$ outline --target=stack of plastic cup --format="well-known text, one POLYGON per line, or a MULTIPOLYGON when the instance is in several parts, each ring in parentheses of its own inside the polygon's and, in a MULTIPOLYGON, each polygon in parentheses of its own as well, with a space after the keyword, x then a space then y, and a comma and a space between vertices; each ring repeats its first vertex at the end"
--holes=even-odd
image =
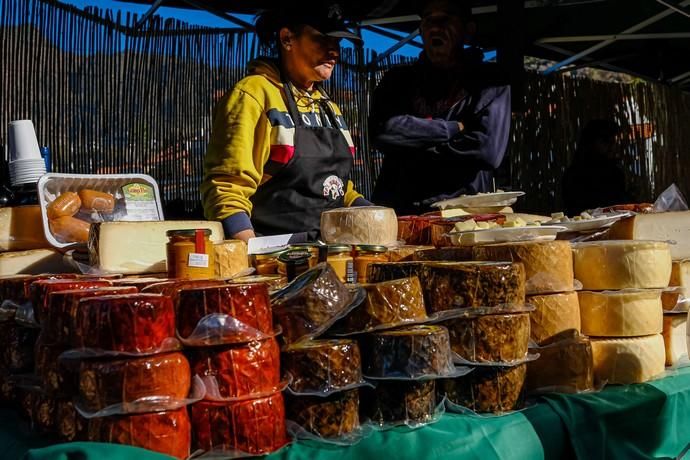
POLYGON ((40 177, 46 173, 46 169, 44 160, 41 155, 35 131, 34 126, 31 120, 16 120, 10 122, 8 128, 8 140, 6 156, 9 160, 10 181, 13 186, 31 183, 36 183, 40 177))

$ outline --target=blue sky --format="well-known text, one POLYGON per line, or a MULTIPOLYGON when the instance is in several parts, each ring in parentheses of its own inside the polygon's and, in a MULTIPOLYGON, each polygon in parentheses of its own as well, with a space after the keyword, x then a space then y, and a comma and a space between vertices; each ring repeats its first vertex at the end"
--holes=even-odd
MULTIPOLYGON (((233 27, 232 23, 209 13, 197 10, 162 7, 157 10, 156 14, 164 18, 173 18, 185 21, 191 24, 202 25, 210 27, 233 27)), ((132 12, 139 14, 143 14, 149 9, 149 5, 144 5, 132 3, 128 3, 112 0, 61 0, 62 2, 71 4, 82 9, 87 6, 95 6, 102 8, 132 12)), ((395 44, 394 40, 367 31, 363 31, 363 36, 365 43, 365 47, 373 49, 379 52, 383 52, 390 47, 395 44)), ((420 50, 414 46, 406 45, 396 52, 397 54, 416 57, 420 50)), ((245 15, 237 15, 242 19, 248 22, 253 22, 253 17, 245 15)))

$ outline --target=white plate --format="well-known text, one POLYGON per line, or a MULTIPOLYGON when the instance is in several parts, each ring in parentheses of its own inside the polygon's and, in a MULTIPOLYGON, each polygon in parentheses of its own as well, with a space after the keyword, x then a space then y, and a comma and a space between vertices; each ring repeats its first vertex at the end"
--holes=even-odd
POLYGON ((488 193, 473 195, 464 195, 454 198, 437 202, 432 204, 433 207, 437 207, 441 209, 463 207, 486 207, 499 206, 503 207, 512 205, 516 202, 518 197, 525 195, 526 192, 518 191, 512 192, 504 192, 488 193))
POLYGON ((548 225, 555 225, 565 227, 568 232, 577 232, 590 231, 604 228, 610 226, 617 221, 630 215, 629 213, 617 213, 619 214, 605 215, 590 219, 586 219, 574 221, 560 222, 547 222, 548 225))
POLYGON ((518 227, 498 228, 460 232, 449 232, 453 246, 471 246, 479 244, 524 241, 551 241, 556 239, 557 233, 566 230, 564 226, 529 226, 525 227, 518 227))

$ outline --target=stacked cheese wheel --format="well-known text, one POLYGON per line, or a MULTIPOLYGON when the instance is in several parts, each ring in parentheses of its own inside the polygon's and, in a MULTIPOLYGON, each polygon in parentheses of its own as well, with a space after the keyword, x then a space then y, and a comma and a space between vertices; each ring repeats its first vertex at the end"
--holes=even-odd
POLYGON ((663 372, 666 358, 663 338, 661 334, 663 327, 661 289, 668 285, 671 274, 671 254, 667 243, 646 241, 613 241, 607 241, 575 244, 573 248, 575 276, 583 284, 583 290, 579 294, 583 333, 591 337, 595 378, 602 382, 626 384, 647 381, 663 372))
POLYGON ((669 288, 664 290, 661 295, 662 305, 664 310, 663 323, 663 335, 666 351, 666 366, 676 366, 683 360, 687 360, 688 354, 687 324, 688 316, 688 304, 690 304, 690 259, 673 260, 669 288))
POLYGON ((272 316, 267 285, 263 283, 240 284, 206 283, 195 286, 181 282, 164 287, 168 291, 174 291, 178 335, 188 346, 192 372, 202 380, 206 390, 204 399, 191 405, 192 447, 208 451, 239 451, 254 455, 268 454, 286 445, 285 411, 280 380, 280 348, 273 334, 272 316))

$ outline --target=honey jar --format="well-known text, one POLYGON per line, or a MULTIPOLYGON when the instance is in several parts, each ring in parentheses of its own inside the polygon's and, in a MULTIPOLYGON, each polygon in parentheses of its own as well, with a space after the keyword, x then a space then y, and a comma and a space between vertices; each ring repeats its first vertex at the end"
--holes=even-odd
POLYGON ((181 230, 170 230, 165 233, 169 240, 166 246, 167 256, 168 278, 203 279, 215 278, 215 254, 213 244, 210 240, 211 229, 183 229, 181 230))
POLYGON ((360 245, 355 247, 354 269, 358 283, 367 283, 367 268, 371 263, 384 262, 388 262, 388 251, 387 247, 378 245, 360 245))
POLYGON ((262 254, 258 254, 251 256, 251 261, 256 271, 256 275, 274 275, 279 273, 279 263, 278 259, 283 250, 278 251, 262 254))
POLYGON ((353 258, 351 253, 352 251, 352 247, 348 245, 329 245, 327 261, 334 270, 342 282, 347 283, 353 283, 355 282, 353 258))

